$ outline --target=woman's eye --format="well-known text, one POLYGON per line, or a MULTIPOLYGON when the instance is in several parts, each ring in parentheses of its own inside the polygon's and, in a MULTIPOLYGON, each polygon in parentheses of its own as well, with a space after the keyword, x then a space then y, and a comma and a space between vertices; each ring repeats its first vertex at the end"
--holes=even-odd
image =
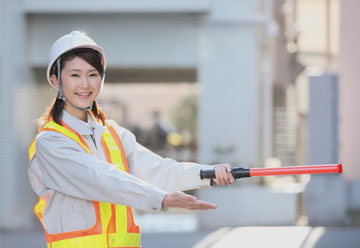
POLYGON ((91 78, 92 77, 98 76, 98 74, 94 73, 90 74, 91 78))
POLYGON ((71 77, 79 77, 79 75, 77 74, 72 74, 71 77))

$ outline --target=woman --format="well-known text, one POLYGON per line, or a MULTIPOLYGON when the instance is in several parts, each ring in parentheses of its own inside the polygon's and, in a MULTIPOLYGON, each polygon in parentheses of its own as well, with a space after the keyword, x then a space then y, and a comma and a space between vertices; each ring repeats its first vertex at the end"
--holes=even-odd
MULTIPOLYGON (((47 73, 48 82, 58 91, 58 96, 48 110, 39 120, 39 132, 29 150, 29 176, 32 187, 39 196, 39 201, 34 209, 44 228, 48 247, 140 247, 140 231, 133 219, 132 207, 144 210, 162 211, 170 207, 203 210, 216 209, 215 205, 197 199, 180 191, 210 186, 210 180, 199 180, 199 170, 204 169, 211 169, 215 167, 193 163, 180 163, 170 159, 158 156, 137 143, 133 134, 110 120, 106 120, 104 114, 95 100, 103 86, 106 66, 105 52, 91 39, 81 32, 75 31, 56 40, 51 48, 47 73)), ((228 185, 235 181, 231 174, 231 165, 215 165, 216 176, 215 183, 221 185, 228 185)))

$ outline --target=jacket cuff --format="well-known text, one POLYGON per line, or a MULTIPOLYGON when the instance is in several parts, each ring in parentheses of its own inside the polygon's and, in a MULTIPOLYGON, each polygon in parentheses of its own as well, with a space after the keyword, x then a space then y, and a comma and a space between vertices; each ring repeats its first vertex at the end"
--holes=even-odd
POLYGON ((158 191, 154 192, 155 194, 152 198, 154 199, 149 204, 148 210, 156 212, 166 211, 168 208, 163 206, 163 200, 166 195, 168 193, 160 189, 158 191))

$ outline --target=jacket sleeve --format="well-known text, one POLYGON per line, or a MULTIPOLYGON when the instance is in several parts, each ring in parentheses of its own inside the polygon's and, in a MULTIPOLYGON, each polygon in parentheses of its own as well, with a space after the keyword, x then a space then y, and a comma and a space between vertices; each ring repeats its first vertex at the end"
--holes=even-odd
POLYGON ((128 130, 117 125, 113 120, 108 123, 111 124, 119 135, 123 143, 131 173, 135 176, 152 184, 168 192, 182 191, 200 188, 210 188, 210 179, 201 180, 199 175, 201 169, 213 169, 213 166, 188 162, 178 162, 169 158, 163 158, 149 150, 137 142, 135 136, 128 130))
POLYGON ((126 205, 143 210, 147 210, 160 211, 162 207, 162 199, 168 193, 144 181, 118 169, 106 162, 100 160, 95 156, 84 152, 82 148, 74 141, 69 139, 60 133, 49 131, 43 131, 38 137, 36 141, 36 155, 30 162, 30 168, 41 170, 41 178, 44 185, 49 188, 69 195, 88 200, 92 200, 112 203, 117 204, 126 205))

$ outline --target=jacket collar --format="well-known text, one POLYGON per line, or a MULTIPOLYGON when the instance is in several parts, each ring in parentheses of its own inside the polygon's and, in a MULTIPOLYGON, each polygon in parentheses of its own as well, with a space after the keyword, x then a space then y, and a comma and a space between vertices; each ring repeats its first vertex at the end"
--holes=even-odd
POLYGON ((93 134, 93 130, 95 129, 104 128, 95 121, 90 113, 86 113, 88 114, 88 123, 86 123, 80 120, 65 110, 64 109, 62 113, 61 120, 64 122, 78 133, 78 134, 83 135, 89 135, 93 134))

